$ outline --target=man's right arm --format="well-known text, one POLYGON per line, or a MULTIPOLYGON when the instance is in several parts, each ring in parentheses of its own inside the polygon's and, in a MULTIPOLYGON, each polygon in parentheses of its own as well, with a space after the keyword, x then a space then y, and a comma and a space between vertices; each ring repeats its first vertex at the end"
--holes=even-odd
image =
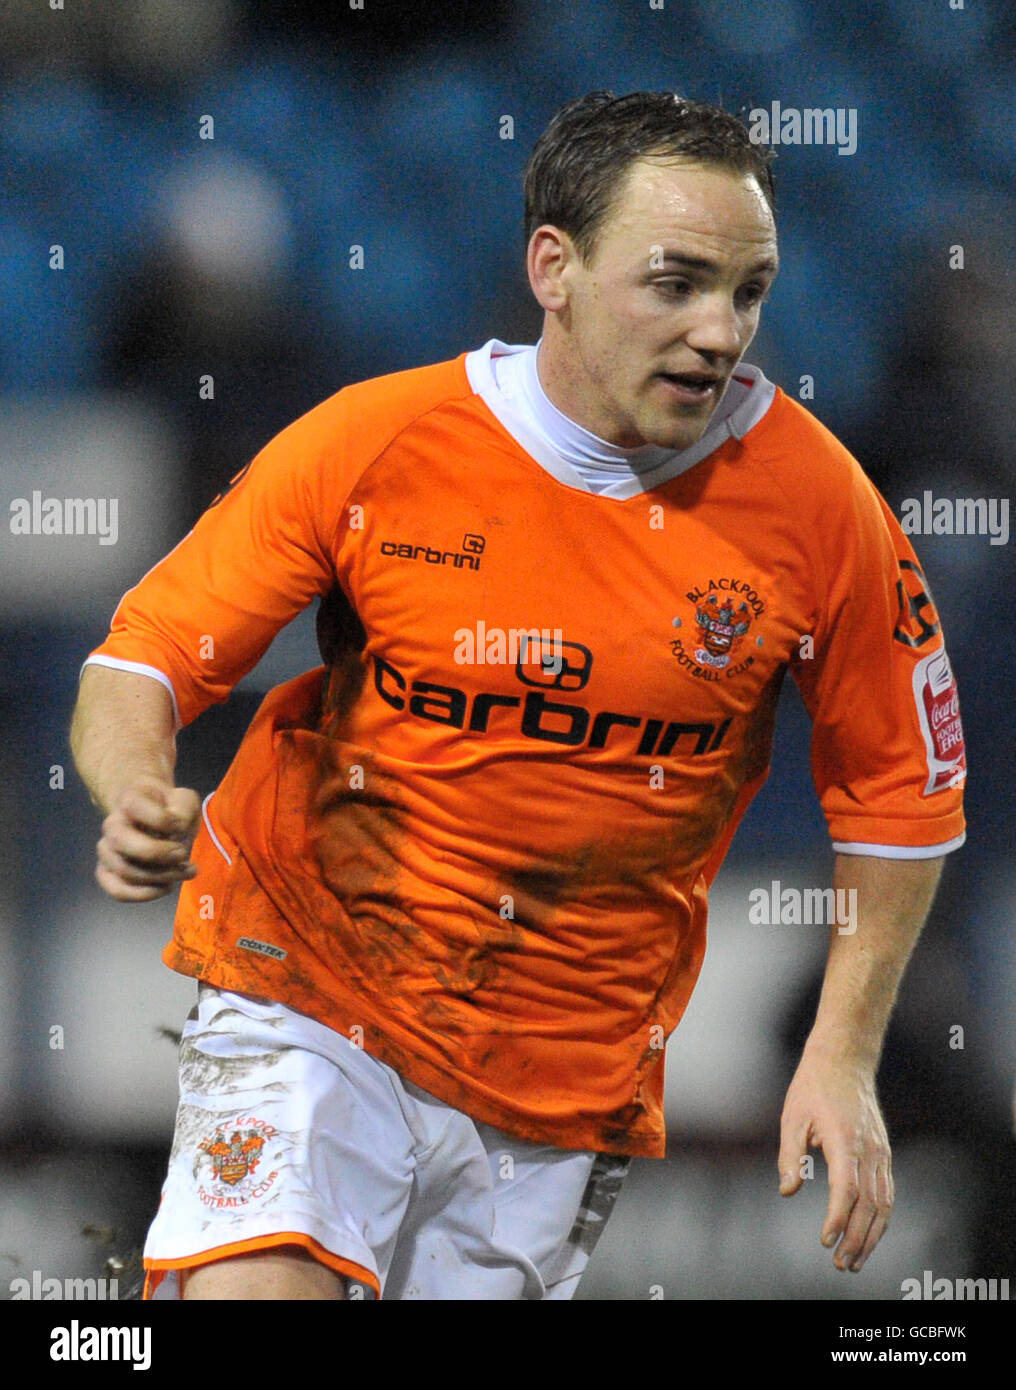
POLYGON ((222 702, 265 653, 277 633, 317 597, 326 595, 336 584, 335 555, 349 527, 345 501, 368 458, 351 438, 345 400, 341 392, 291 424, 269 442, 174 548, 121 597, 107 637, 84 668, 71 732, 75 764, 93 799, 105 816, 95 877, 104 890, 120 901, 146 901, 163 895, 196 872, 187 860, 201 817, 198 793, 174 787, 175 735, 215 702, 222 702))
POLYGON ((179 881, 193 877, 197 871, 188 856, 201 816, 198 792, 174 786, 176 752, 174 712, 170 693, 156 678, 94 664, 83 670, 69 738, 76 767, 94 803, 105 816, 97 849, 96 881, 111 897, 124 902, 148 901, 166 895, 179 881))

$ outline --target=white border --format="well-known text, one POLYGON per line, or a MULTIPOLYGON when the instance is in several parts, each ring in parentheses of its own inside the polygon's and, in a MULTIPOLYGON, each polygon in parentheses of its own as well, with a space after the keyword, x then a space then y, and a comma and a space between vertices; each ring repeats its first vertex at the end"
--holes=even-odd
POLYGON ((832 848, 839 853, 871 856, 890 859, 919 859, 932 858, 947 854, 961 847, 966 841, 966 831, 957 837, 941 844, 926 846, 896 846, 851 842, 833 842, 832 848))
POLYGON ((174 734, 179 732, 182 727, 175 691, 169 676, 160 670, 145 664, 103 655, 90 655, 83 663, 78 677, 87 665, 94 664, 148 676, 155 679, 167 689, 171 696, 175 723, 174 734))
POLYGON ((232 859, 223 846, 217 836, 212 826, 206 809, 211 798, 215 792, 211 792, 204 799, 202 803, 201 809, 203 821, 214 844, 228 864, 231 868, 233 863, 232 859))

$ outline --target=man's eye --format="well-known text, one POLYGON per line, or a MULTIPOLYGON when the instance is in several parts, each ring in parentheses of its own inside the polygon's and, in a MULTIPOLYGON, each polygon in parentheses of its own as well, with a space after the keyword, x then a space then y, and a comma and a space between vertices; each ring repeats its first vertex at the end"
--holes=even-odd
POLYGON ((672 281, 655 281, 656 288, 666 294, 682 294, 689 291, 690 285, 685 281, 676 280, 672 281))
POLYGON ((767 290, 764 286, 751 285, 743 287, 740 293, 743 301, 752 306, 763 303, 767 295, 767 290))

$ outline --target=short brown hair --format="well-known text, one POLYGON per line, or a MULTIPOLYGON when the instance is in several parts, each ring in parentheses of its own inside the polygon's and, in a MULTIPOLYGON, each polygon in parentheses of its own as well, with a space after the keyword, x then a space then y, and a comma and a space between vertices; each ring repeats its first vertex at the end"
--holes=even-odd
POLYGON ((770 209, 774 211, 773 150, 751 141, 746 124, 720 107, 685 99, 672 92, 637 92, 619 97, 608 91, 595 91, 570 102, 558 112, 536 143, 524 173, 526 245, 537 227, 548 222, 569 234, 584 263, 592 257, 597 237, 612 207, 616 193, 631 163, 646 157, 679 157, 755 176, 770 209))

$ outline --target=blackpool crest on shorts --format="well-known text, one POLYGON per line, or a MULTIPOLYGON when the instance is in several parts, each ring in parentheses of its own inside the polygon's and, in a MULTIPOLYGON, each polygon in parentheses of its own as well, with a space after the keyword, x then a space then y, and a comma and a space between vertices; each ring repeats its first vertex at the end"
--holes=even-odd
POLYGON ((266 1141, 277 1133, 273 1127, 255 1118, 248 1118, 235 1125, 216 1129, 213 1135, 202 1139, 197 1147, 211 1162, 211 1175, 207 1186, 200 1184, 197 1193, 204 1204, 215 1207, 234 1207, 244 1205, 268 1191, 278 1175, 275 1171, 258 1178, 256 1173, 266 1141))

